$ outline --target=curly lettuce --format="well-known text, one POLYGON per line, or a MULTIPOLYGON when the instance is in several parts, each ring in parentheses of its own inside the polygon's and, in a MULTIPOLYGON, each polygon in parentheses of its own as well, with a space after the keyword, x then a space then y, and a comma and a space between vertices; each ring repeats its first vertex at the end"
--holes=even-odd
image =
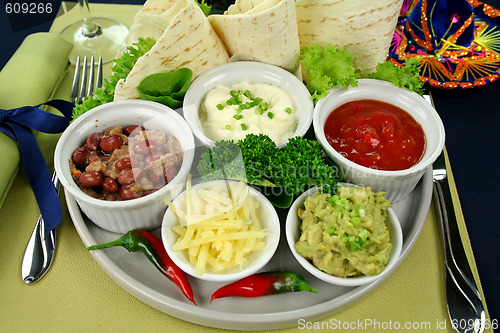
POLYGON ((73 120, 77 118, 89 110, 97 106, 113 101, 114 98, 115 88, 119 80, 126 78, 139 58, 149 51, 155 44, 155 40, 151 38, 147 38, 145 39, 139 38, 138 42, 133 44, 127 48, 119 58, 115 59, 111 76, 103 82, 103 86, 95 90, 93 95, 84 100, 82 103, 75 106, 72 116, 73 120))
POLYGON ((419 59, 406 59, 404 67, 398 66, 389 61, 383 63, 379 63, 376 68, 376 71, 368 74, 368 78, 387 81, 393 83, 395 86, 411 90, 421 95, 424 93, 424 81, 420 80, 419 59))
POLYGON ((198 5, 202 10, 206 17, 207 16, 211 13, 212 6, 206 3, 205 0, 200 0, 202 1, 196 0, 196 2, 198 5))
POLYGON ((329 44, 323 47, 318 44, 313 44, 301 48, 301 60, 306 70, 307 82, 306 86, 311 94, 312 98, 315 103, 320 99, 327 95, 329 89, 336 86, 340 86, 346 89, 350 86, 356 87, 358 75, 352 62, 354 58, 346 49, 340 49, 329 44))

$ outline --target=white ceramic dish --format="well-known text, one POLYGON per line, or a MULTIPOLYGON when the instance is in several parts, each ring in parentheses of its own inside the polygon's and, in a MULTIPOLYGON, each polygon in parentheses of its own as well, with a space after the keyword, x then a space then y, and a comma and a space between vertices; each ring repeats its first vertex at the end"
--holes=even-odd
MULTIPOLYGON (((230 87, 235 84, 245 81, 252 83, 267 83, 280 87, 289 93, 293 100, 298 114, 298 124, 295 132, 293 136, 303 136, 308 130, 312 122, 313 104, 310 94, 305 86, 299 79, 289 72, 279 67, 259 62, 247 61, 239 61, 222 65, 209 70, 198 77, 191 85, 184 98, 183 107, 183 115, 197 140, 207 147, 213 147, 214 141, 206 137, 202 129, 199 117, 199 107, 208 92, 220 84, 230 87)), ((283 146, 286 144, 282 144, 278 146, 283 146)))
MULTIPOLYGON (((211 294, 225 283, 203 281, 198 279, 190 278, 198 306, 194 306, 171 282, 153 267, 141 253, 125 253, 124 249, 112 248, 90 253, 106 273, 125 290, 143 302, 165 313, 190 322, 211 327, 238 330, 259 330, 297 327, 298 319, 304 319, 309 321, 320 320, 363 298, 386 279, 380 279, 370 284, 357 287, 345 287, 332 285, 315 278, 299 265, 289 250, 286 240, 282 237, 276 254, 262 271, 288 269, 301 274, 312 287, 318 289, 320 293, 299 292, 251 299, 243 298, 225 298, 209 303, 211 294)), ((420 234, 428 213, 432 196, 432 171, 429 167, 424 176, 411 194, 393 206, 402 226, 404 240, 402 252, 394 269, 404 260, 414 245, 420 234)), ((79 208, 71 194, 66 190, 66 202, 74 224, 85 246, 106 242, 116 239, 117 235, 104 230, 89 221, 79 208)), ((284 221, 287 211, 279 211, 280 218, 284 221)))
MULTIPOLYGON (((183 251, 178 251, 172 250, 172 246, 177 240, 179 236, 172 230, 172 226, 178 225, 179 221, 176 214, 169 207, 164 216, 161 229, 162 239, 166 250, 172 260, 185 272, 190 275, 206 281, 235 281, 256 272, 266 265, 273 256, 278 246, 280 239, 280 221, 276 211, 271 203, 263 194, 251 187, 248 187, 248 195, 252 197, 259 205, 257 213, 263 228, 267 230, 267 235, 265 239, 266 246, 261 250, 255 252, 248 256, 248 262, 242 269, 238 268, 227 272, 220 273, 212 273, 208 271, 201 276, 196 274, 195 267, 191 264, 183 251)), ((216 185, 231 186, 239 182, 232 181, 216 180, 197 184, 192 186, 192 190, 211 188, 216 185)), ((186 194, 186 190, 175 198, 173 203, 176 207, 180 207, 180 202, 186 194)))
POLYGON ((442 151, 445 140, 445 129, 437 112, 426 100, 416 93, 406 89, 396 87, 392 83, 373 79, 359 79, 357 87, 350 87, 346 90, 342 88, 332 88, 327 96, 323 98, 316 104, 313 117, 313 127, 316 138, 328 155, 340 168, 345 180, 353 183, 371 187, 373 191, 378 192, 383 191, 387 193, 385 197, 393 203, 402 199, 412 191, 426 170, 436 159, 442 151), (406 111, 421 125, 426 137, 426 150, 423 157, 416 165, 404 170, 391 171, 371 169, 357 164, 349 160, 333 149, 327 141, 324 131, 324 124, 329 114, 335 109, 341 105, 348 102, 363 99, 371 99, 385 102, 396 106, 406 111))
POLYGON ((150 230, 160 226, 163 215, 167 208, 164 199, 168 197, 174 197, 182 191, 187 175, 191 168, 194 157, 194 138, 183 118, 175 111, 159 103, 141 100, 125 100, 105 104, 97 107, 87 112, 75 120, 62 134, 55 149, 54 162, 55 168, 62 185, 73 196, 87 216, 99 226, 113 232, 124 233, 132 229, 143 229, 150 230), (68 161, 71 157, 75 149, 82 146, 89 135, 94 132, 101 132, 109 126, 120 126, 137 125, 142 125, 147 129, 157 129, 168 135, 174 135, 179 141, 184 152, 183 162, 176 177, 168 184, 152 194, 136 199, 124 201, 107 201, 94 198, 81 191, 71 176, 68 161))
MULTIPOLYGON (((397 264, 401 251, 403 243, 403 237, 399 220, 392 208, 387 210, 388 214, 386 224, 389 230, 392 247, 389 260, 385 268, 380 274, 373 276, 361 276, 344 278, 331 275, 324 272, 315 267, 310 261, 306 259, 295 250, 295 243, 299 240, 300 234, 300 225, 301 221, 297 214, 298 209, 304 205, 304 201, 308 196, 313 195, 317 192, 319 188, 313 187, 302 194, 296 199, 290 208, 287 215, 285 229, 286 239, 291 252, 297 261, 310 273, 316 277, 328 283, 343 286, 358 286, 374 282, 378 279, 382 279, 393 271, 393 267, 397 264)), ((346 183, 339 183, 339 186, 354 186, 354 185, 346 183)))

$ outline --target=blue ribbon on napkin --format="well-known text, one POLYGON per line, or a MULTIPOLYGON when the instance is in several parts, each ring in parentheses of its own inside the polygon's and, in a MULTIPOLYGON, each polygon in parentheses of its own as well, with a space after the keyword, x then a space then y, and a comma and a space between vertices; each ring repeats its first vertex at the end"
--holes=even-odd
POLYGON ((71 120, 74 104, 63 100, 54 100, 34 106, 24 106, 16 109, 6 110, 0 109, 0 130, 13 139, 17 141, 21 157, 25 170, 39 206, 41 214, 45 223, 45 238, 53 229, 62 224, 62 210, 58 195, 53 185, 51 175, 32 131, 32 129, 41 132, 52 134, 63 132, 69 124, 71 120), (43 110, 38 107, 45 104, 53 107, 61 112, 64 116, 59 116, 43 110))

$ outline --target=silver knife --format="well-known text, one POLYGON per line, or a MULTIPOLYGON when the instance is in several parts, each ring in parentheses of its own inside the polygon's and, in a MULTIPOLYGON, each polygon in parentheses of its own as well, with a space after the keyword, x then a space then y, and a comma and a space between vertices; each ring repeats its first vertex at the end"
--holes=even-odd
MULTIPOLYGON (((56 230, 54 229, 49 232, 48 236, 44 238, 45 232, 45 223, 41 214, 38 219, 35 227, 29 240, 23 257, 21 269, 21 277, 26 284, 30 284, 39 280, 48 270, 52 261, 55 250, 56 242, 56 230)), ((55 171, 53 174, 52 181, 57 193, 59 194, 60 182, 55 171)))
MULTIPOLYGON (((486 322, 486 316, 483 305, 482 299, 472 273, 463 245, 458 226, 457 219, 454 209, 446 167, 445 156, 443 151, 433 165, 433 198, 437 212, 438 220, 441 232, 444 254, 447 307, 452 328, 457 332, 462 333, 468 332, 480 333, 484 331, 486 322)), ((428 101, 433 104, 429 96, 428 101)))

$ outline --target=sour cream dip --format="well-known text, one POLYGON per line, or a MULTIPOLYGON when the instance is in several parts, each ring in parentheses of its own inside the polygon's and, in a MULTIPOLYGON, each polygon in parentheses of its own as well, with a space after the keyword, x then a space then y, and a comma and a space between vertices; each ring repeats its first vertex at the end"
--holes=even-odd
POLYGON ((292 98, 286 91, 275 85, 263 83, 252 84, 247 82, 242 82, 229 87, 220 85, 208 92, 200 106, 200 122, 205 135, 213 141, 230 140, 237 141, 243 139, 249 134, 267 134, 277 145, 287 142, 293 135, 297 127, 298 118, 292 98))

